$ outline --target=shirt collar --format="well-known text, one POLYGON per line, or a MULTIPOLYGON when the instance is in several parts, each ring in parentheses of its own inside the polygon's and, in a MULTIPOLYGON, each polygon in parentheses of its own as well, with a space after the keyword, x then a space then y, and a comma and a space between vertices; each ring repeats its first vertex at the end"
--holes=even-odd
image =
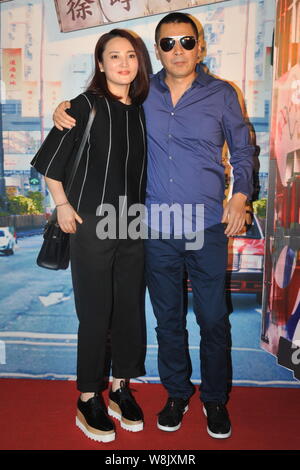
MULTIPOLYGON (((206 86, 214 79, 204 71, 204 67, 202 63, 198 63, 196 66, 197 77, 195 79, 193 83, 193 85, 198 84, 201 86, 206 86)), ((165 69, 163 68, 155 75, 154 75, 157 79, 157 81, 164 90, 166 90, 167 86, 165 82, 165 69)))
POLYGON ((204 86, 206 86, 210 84, 213 79, 214 78, 204 71, 204 64, 200 63, 199 62, 196 66, 196 70, 198 73, 197 78, 196 76, 195 82, 197 82, 204 86))

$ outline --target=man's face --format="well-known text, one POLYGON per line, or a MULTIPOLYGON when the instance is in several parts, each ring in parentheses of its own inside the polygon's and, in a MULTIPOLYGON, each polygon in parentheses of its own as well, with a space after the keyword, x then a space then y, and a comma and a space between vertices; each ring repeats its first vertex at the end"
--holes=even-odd
POLYGON ((202 44, 202 40, 200 37, 193 50, 186 50, 181 44, 179 40, 176 40, 174 47, 168 52, 164 52, 160 46, 160 40, 163 38, 178 36, 179 37, 192 36, 196 39, 192 25, 188 23, 171 23, 162 25, 160 29, 158 43, 155 47, 157 57, 161 62, 166 71, 167 76, 174 78, 186 78, 195 74, 195 68, 199 58, 202 44))

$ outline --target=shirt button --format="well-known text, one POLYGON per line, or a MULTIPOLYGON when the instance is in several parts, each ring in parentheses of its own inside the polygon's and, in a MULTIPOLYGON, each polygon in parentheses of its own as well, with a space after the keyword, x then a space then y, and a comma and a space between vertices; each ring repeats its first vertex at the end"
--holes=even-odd
POLYGON ((172 160, 172 156, 169 156, 169 159, 172 160))
POLYGON ((171 112, 171 114, 173 117, 175 113, 173 112, 171 112))
POLYGON ((167 136, 170 138, 173 136, 170 134, 167 136))
POLYGON ((173 182, 173 179, 171 177, 169 181, 172 182, 173 182))

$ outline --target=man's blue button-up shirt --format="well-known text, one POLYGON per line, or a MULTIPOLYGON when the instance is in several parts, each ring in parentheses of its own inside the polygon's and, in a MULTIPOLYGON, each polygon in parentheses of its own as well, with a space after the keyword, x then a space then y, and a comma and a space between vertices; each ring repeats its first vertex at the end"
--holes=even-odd
POLYGON ((197 69, 198 74, 192 85, 182 96, 174 108, 169 89, 164 80, 165 74, 164 68, 151 78, 150 92, 144 104, 146 118, 148 155, 148 168, 146 204, 149 209, 152 204, 194 204, 204 204, 205 227, 207 227, 221 222, 225 188, 224 167, 222 163, 222 149, 226 139, 229 148, 234 178, 233 193, 240 192, 251 198, 254 148, 251 144, 249 130, 244 120, 235 90, 230 84, 206 74, 201 65, 197 69))

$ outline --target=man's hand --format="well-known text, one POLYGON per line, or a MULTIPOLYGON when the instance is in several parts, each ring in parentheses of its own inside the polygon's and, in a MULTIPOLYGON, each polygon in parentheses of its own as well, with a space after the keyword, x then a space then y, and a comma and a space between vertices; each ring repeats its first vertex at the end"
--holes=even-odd
POLYGON ((62 131, 64 127, 65 128, 70 129, 76 125, 76 120, 66 113, 65 110, 71 108, 71 103, 68 101, 63 101, 63 102, 59 104, 57 108, 55 110, 53 116, 53 120, 55 125, 58 129, 62 131))
POLYGON ((237 235, 241 232, 245 225, 246 219, 246 208, 245 204, 247 199, 246 195, 239 193, 235 193, 229 201, 224 209, 222 220, 221 222, 227 224, 226 228, 225 233, 228 237, 235 235, 237 235))

